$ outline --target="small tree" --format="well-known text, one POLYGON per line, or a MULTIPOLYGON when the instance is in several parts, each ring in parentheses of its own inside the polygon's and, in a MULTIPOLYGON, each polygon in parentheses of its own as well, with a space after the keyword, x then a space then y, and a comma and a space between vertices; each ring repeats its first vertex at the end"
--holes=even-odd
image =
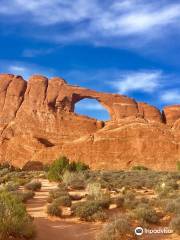
POLYGON ((27 213, 25 207, 21 201, 16 197, 8 192, 5 191, 0 193, 0 239, 4 240, 9 239, 10 236, 29 238, 33 237, 35 235, 35 231, 33 223, 31 218, 27 213))
POLYGON ((68 169, 68 170, 73 172, 78 171, 76 172, 84 171, 89 169, 89 166, 84 163, 78 161, 78 162, 73 161, 69 164, 68 169))
POLYGON ((62 175, 68 167, 69 165, 69 159, 68 159, 64 156, 61 157, 53 162, 50 166, 49 168, 48 175, 48 179, 51 181, 58 181, 62 179, 62 175))

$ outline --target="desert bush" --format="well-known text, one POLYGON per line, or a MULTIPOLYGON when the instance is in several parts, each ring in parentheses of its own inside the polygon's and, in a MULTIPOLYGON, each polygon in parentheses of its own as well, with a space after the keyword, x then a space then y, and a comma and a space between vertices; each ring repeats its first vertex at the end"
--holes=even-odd
POLYGON ((62 179, 64 184, 67 186, 71 187, 70 188, 79 190, 84 189, 86 184, 85 181, 85 177, 83 173, 72 172, 66 171, 63 175, 62 179))
POLYGON ((124 207, 128 209, 133 209, 137 207, 137 204, 139 204, 139 200, 137 199, 136 198, 135 194, 133 192, 129 191, 124 195, 124 207))
POLYGON ((122 207, 124 206, 124 196, 122 195, 118 195, 120 196, 116 196, 112 201, 112 203, 116 205, 116 207, 119 207, 117 208, 122 207))
POLYGON ((4 168, 0 169, 0 177, 2 177, 8 173, 9 173, 10 170, 7 168, 4 168))
POLYGON ((155 210, 151 208, 151 207, 146 204, 140 204, 134 211, 135 217, 143 223, 157 224, 159 221, 159 217, 155 210))
POLYGON ((110 222, 104 226, 101 232, 97 235, 96 240, 127 240, 127 239, 131 240, 135 239, 134 233, 130 223, 126 216, 122 215, 120 215, 110 222))
POLYGON ((166 178, 166 181, 169 181, 171 179, 176 179, 176 180, 180 179, 180 177, 179 173, 175 173, 159 172, 149 170, 147 171, 127 171, 129 172, 121 171, 112 171, 114 172, 109 171, 97 172, 98 171, 92 173, 91 176, 91 182, 96 181, 100 178, 99 182, 102 182, 111 189, 119 189, 123 187, 128 188, 141 188, 139 187, 153 188, 157 186, 161 181, 162 183, 162 179, 166 178))
POLYGON ((109 195, 105 195, 103 196, 99 199, 95 200, 96 203, 103 209, 109 209, 110 203, 111 203, 111 199, 110 199, 109 195))
POLYGON ((19 178, 16 180, 19 185, 19 186, 23 186, 28 183, 31 179, 29 178, 19 178))
POLYGON ((61 157, 53 162, 49 167, 48 175, 48 179, 51 181, 60 181, 62 179, 62 175, 65 171, 66 170, 68 169, 69 163, 69 159, 68 159, 64 156, 61 157))
POLYGON ((49 196, 52 200, 57 198, 65 194, 63 190, 62 192, 61 190, 57 188, 58 189, 54 189, 49 192, 49 196))
POLYGON ((58 185, 58 187, 60 190, 61 191, 67 191, 68 189, 65 183, 64 182, 60 182, 58 185))
POLYGON ((7 239, 10 236, 17 237, 21 237, 30 238, 34 237, 35 233, 35 229, 33 225, 32 220, 28 214, 27 213, 25 207, 21 201, 10 193, 9 193, 5 191, 0 193, 0 239, 5 240, 3 239, 7 239))
POLYGON ((179 186, 177 182, 177 179, 168 179, 165 184, 169 187, 174 190, 178 190, 179 186))
POLYGON ((175 216, 172 220, 171 219, 170 226, 173 230, 175 232, 179 235, 180 235, 180 215, 175 216))
POLYGON ((59 206, 63 206, 70 207, 71 205, 71 199, 69 195, 63 195, 65 196, 61 196, 57 198, 52 202, 56 204, 59 206))
POLYGON ((165 211, 168 212, 178 214, 180 215, 180 197, 176 199, 168 199, 166 202, 165 211))
POLYGON ((32 181, 26 184, 25 183, 25 187, 24 185, 25 189, 29 190, 36 191, 40 190, 42 185, 40 181, 38 180, 32 180, 32 181))
POLYGON ((82 202, 78 204, 77 204, 72 208, 74 215, 78 217, 82 220, 89 221, 93 221, 94 219, 93 220, 93 215, 96 214, 96 213, 101 211, 102 213, 102 209, 98 203, 91 201, 85 201, 87 202, 82 202))
POLYGON ((19 188, 19 184, 16 182, 7 182, 5 185, 5 189, 8 191, 15 191, 19 188))
POLYGON ((29 191, 23 191, 19 193, 18 193, 20 198, 23 203, 25 203, 29 200, 33 198, 35 195, 35 193, 31 190, 27 190, 29 191))
POLYGON ((92 182, 88 184, 87 187, 88 194, 89 198, 94 199, 92 200, 100 199, 102 194, 103 194, 101 188, 101 184, 97 182, 92 182))
POLYGON ((62 211, 60 207, 57 203, 52 203, 48 205, 47 208, 47 214, 51 216, 61 217, 62 215, 62 211))
POLYGON ((48 172, 50 168, 50 164, 44 164, 43 167, 43 171, 47 173, 48 172))
POLYGON ((103 211, 101 210, 98 211, 91 216, 90 221, 97 222, 97 221, 101 222, 105 222, 108 218, 107 214, 103 211))
POLYGON ((7 162, 3 162, 5 163, 0 164, 0 170, 4 169, 8 169, 10 171, 19 171, 20 169, 15 167, 7 162))
POLYGON ((110 205, 111 201, 110 194, 111 193, 105 192, 101 189, 101 184, 97 182, 93 182, 95 183, 89 183, 87 187, 88 194, 87 199, 90 200, 94 201, 95 202, 101 206, 102 208, 106 208, 108 209, 110 205))
POLYGON ((62 196, 67 196, 68 195, 69 196, 68 192, 64 190, 62 190, 58 188, 56 189, 54 189, 49 192, 49 196, 52 200, 58 198, 62 196))
POLYGON ((155 188, 155 192, 158 194, 159 198, 167 198, 172 196, 177 189, 178 191, 179 185, 178 187, 177 180, 175 179, 169 179, 158 183, 157 186, 155 188))
POLYGON ((76 172, 84 171, 89 169, 89 166, 84 163, 78 161, 78 162, 73 161, 69 164, 68 169, 69 171, 76 172))

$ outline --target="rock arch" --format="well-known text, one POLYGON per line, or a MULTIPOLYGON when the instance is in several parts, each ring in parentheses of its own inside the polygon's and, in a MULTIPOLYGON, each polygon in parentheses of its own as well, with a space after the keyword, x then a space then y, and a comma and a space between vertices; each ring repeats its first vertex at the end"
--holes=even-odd
POLYGON ((107 109, 107 108, 102 105, 97 99, 90 97, 87 98, 85 97, 75 103, 74 106, 74 113, 87 116, 87 117, 94 118, 97 120, 104 121, 110 121, 111 119, 110 113, 107 109))

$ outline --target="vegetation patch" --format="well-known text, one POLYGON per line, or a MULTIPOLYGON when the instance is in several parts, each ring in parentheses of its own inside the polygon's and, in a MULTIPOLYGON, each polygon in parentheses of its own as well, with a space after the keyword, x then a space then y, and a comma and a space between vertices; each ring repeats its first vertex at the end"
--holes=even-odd
POLYGON ((33 238, 35 235, 35 229, 31 218, 27 213, 25 207, 21 201, 16 197, 10 193, 5 191, 4 191, 0 193, 0 239, 5 240, 9 238, 11 236, 16 237, 33 238))
MULTIPOLYGON (((98 202, 92 201, 85 201, 87 202, 82 202, 75 205, 74 205, 72 209, 75 216, 80 218, 80 220, 89 221, 95 221, 97 216, 103 215, 104 216, 102 208, 98 202)), ((104 217, 103 218, 104 220, 104 217)))
POLYGON ((176 216, 171 220, 170 225, 170 226, 173 230, 173 231, 179 235, 180 235, 180 214, 176 216))
POLYGON ((49 204, 47 208, 47 214, 51 216, 61 217, 62 215, 62 210, 59 205, 60 204, 54 203, 50 204, 49 204))
POLYGON ((28 183, 24 186, 25 188, 25 189, 29 190, 36 191, 40 190, 42 185, 40 181, 36 180, 32 180, 32 181, 28 183))
POLYGON ((127 217, 123 215, 119 215, 113 220, 104 226, 100 234, 98 234, 96 239, 99 240, 119 240, 119 239, 123 240, 127 240, 127 239, 131 240, 136 239, 134 235, 134 232, 132 227, 127 217))

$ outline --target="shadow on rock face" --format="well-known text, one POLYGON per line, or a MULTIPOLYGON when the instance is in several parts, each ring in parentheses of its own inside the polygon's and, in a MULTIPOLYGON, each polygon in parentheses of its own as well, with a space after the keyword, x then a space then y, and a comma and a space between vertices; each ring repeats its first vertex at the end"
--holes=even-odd
POLYGON ((44 169, 42 168, 44 168, 42 163, 38 161, 29 161, 23 166, 22 170, 25 171, 40 171, 44 169))

